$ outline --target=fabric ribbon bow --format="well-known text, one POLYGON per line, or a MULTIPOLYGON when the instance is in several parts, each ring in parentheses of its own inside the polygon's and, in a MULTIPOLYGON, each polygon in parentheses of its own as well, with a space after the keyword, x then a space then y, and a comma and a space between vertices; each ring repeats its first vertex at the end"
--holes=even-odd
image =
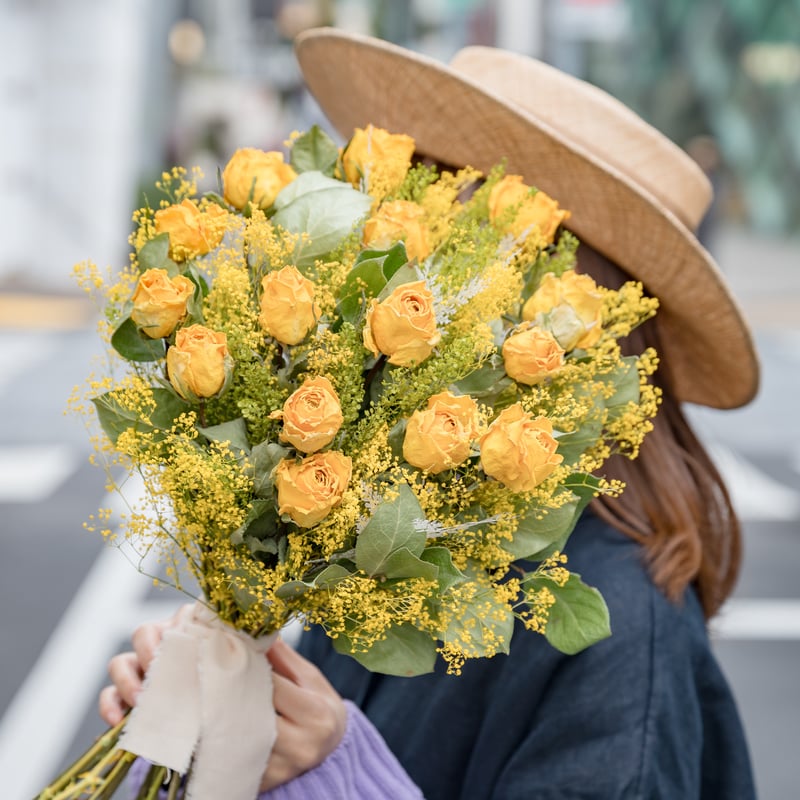
POLYGON ((272 669, 265 655, 277 636, 277 632, 258 639, 233 629, 203 604, 196 603, 176 626, 165 631, 160 647, 149 669, 145 685, 125 726, 119 747, 185 775, 194 757, 187 795, 188 800, 252 800, 257 796, 260 782, 276 738, 276 717, 273 701, 272 669))

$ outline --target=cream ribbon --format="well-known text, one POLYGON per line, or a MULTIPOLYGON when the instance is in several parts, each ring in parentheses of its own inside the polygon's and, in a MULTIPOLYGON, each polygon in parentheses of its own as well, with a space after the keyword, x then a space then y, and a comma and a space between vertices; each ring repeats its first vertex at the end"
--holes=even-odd
POLYGON ((175 627, 166 630, 155 658, 149 668, 145 685, 125 726, 119 746, 148 760, 184 774, 192 763, 187 800, 255 800, 276 736, 276 716, 273 703, 272 669, 265 655, 278 633, 257 639, 234 630, 204 605, 197 602, 175 627))

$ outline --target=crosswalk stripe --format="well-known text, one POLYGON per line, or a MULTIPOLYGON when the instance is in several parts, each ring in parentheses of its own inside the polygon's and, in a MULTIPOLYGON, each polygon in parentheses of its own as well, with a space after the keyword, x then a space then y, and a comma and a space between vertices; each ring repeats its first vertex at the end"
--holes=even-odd
POLYGON ((800 599, 731 598, 725 605, 718 616, 712 622, 710 628, 712 635, 722 639, 741 640, 800 640, 800 599))
POLYGON ((36 444, 34 445, 0 446, 0 502, 10 502, 33 503, 47 499, 77 468, 79 460, 78 453, 71 447, 61 444, 36 444))

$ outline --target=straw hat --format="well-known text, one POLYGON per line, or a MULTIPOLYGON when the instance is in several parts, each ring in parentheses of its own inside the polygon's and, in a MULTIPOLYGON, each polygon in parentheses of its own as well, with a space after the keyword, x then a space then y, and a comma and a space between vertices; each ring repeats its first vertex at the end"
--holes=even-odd
POLYGON ((712 198, 708 180, 686 154, 606 93, 536 60, 490 48, 465 48, 449 66, 386 42, 331 29, 306 30, 296 41, 296 52, 306 83, 333 125, 345 136, 369 123, 414 137, 418 152, 448 164, 469 165, 485 171, 504 158, 508 169, 549 194, 572 212, 567 227, 638 280, 661 301, 660 317, 664 327, 663 357, 670 363, 679 399, 719 408, 734 408, 750 402, 758 388, 758 362, 750 332, 714 261, 692 234, 712 198))

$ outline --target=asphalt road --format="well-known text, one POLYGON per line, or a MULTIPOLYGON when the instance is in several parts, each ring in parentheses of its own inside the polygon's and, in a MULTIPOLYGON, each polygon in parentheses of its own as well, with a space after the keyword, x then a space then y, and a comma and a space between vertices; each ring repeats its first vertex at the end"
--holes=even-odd
MULTIPOLYGON (((71 388, 86 375, 99 348, 92 329, 78 313, 59 326, 56 314, 38 324, 29 318, 4 325, 0 302, 0 768, 5 800, 26 800, 70 758, 80 752, 103 727, 93 708, 109 656, 124 646, 127 634, 138 621, 160 616, 180 601, 172 593, 157 591, 114 549, 103 547, 97 535, 85 532, 81 525, 99 506, 108 504, 102 471, 88 464, 89 440, 80 420, 63 414, 71 388)), ((794 409, 800 389, 800 315, 795 304, 783 317, 767 316, 757 335, 765 365, 762 395, 748 409, 724 414, 696 409, 694 418, 732 485, 734 497, 745 522, 746 560, 736 595, 713 629, 716 650, 735 691, 744 718, 762 800, 797 798, 800 773, 796 750, 800 737, 800 585, 800 419, 794 409)))

